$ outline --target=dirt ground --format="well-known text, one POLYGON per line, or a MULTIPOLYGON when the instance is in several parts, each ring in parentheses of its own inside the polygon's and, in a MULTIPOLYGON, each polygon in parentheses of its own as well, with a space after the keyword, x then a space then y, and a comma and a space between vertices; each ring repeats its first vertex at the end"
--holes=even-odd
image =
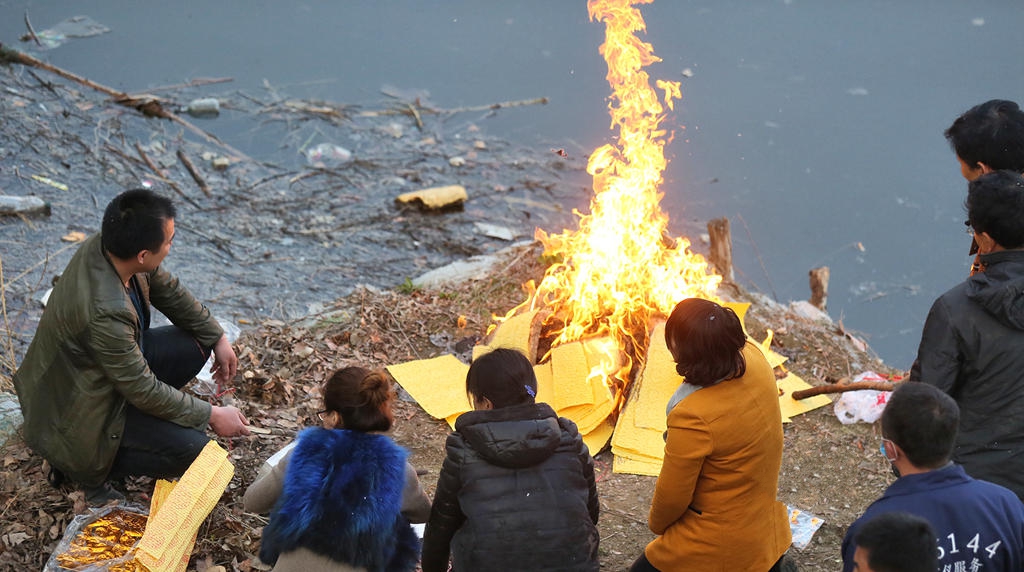
MULTIPOLYGON (((379 366, 446 353, 459 341, 472 341, 481 336, 495 307, 506 310, 522 300, 518 285, 541 272, 537 247, 501 276, 435 291, 357 291, 320 314, 289 324, 271 319, 243 335, 236 345, 242 363, 234 401, 256 425, 273 433, 223 442, 237 468, 228 490, 200 532, 191 565, 198 571, 216 563, 230 570, 259 570, 254 558, 265 517, 242 512, 241 494, 252 480, 260 464, 304 426, 313 424, 319 403, 318 385, 335 368, 351 364, 379 366), (458 328, 458 316, 466 317, 465 328, 458 328)), ((891 482, 887 466, 877 452, 878 436, 874 425, 841 425, 829 406, 797 417, 785 427, 784 465, 780 477, 780 500, 825 519, 807 549, 791 549, 790 556, 802 571, 831 571, 839 568, 839 546, 846 527, 891 482)), ((0 569, 42 566, 73 513, 85 509, 72 489, 55 490, 44 481, 42 461, 27 450, 16 437, 2 451, 5 469, 0 486, 0 505, 5 523, 0 534, 23 539, 0 554, 0 569)), ((886 371, 871 355, 863 352, 834 324, 807 321, 782 306, 762 303, 755 303, 748 315, 748 328, 754 337, 762 337, 767 326, 776 331, 776 349, 789 355, 791 370, 811 381, 840 378, 866 369, 886 371)), ((612 473, 610 451, 604 450, 595 456, 602 513, 600 524, 602 567, 608 570, 625 570, 652 536, 645 521, 656 478, 612 473)), ((395 439, 411 451, 413 464, 425 472, 421 481, 431 495, 444 454, 448 425, 425 414, 417 404, 401 400, 396 409, 395 439)), ((144 503, 153 484, 145 478, 125 483, 130 498, 144 503)))
MULTIPOLYGON (((168 262, 196 294, 245 328, 235 347, 242 363, 232 399, 266 435, 222 441, 237 469, 225 496, 201 529, 189 569, 203 571, 215 564, 239 571, 261 570, 254 560, 265 516, 243 513, 240 498, 262 461, 315 419, 319 385, 330 372, 343 365, 381 366, 442 354, 480 339, 491 319, 522 301, 521 283, 544 272, 535 244, 491 277, 427 291, 398 286, 406 278, 465 256, 496 251, 509 242, 480 233, 479 221, 507 227, 527 239, 535 226, 558 230, 587 194, 580 181, 581 160, 550 151, 518 149, 477 128, 485 114, 385 114, 364 117, 346 106, 291 101, 270 89, 261 94, 225 94, 225 114, 258 118, 279 134, 281 153, 265 161, 233 160, 226 171, 215 170, 203 156, 225 156, 225 150, 41 72, 0 64, 0 193, 40 195, 53 205, 50 217, 0 218, 1 284, 5 305, 0 388, 9 388, 9 376, 30 338, 40 311, 36 300, 73 252, 74 244, 60 242, 70 231, 93 232, 98 225, 98 211, 118 190, 149 180, 180 200, 183 239, 168 262), (472 198, 461 211, 431 214, 394 206, 396 193, 453 181, 467 186, 472 198), (301 155, 305 142, 315 135, 351 147, 357 160, 338 167, 310 167, 301 155), (195 158, 215 193, 206 198, 176 158, 178 149, 195 158), (67 192, 32 178, 33 174, 71 184, 67 192), (163 180, 173 181, 182 193, 167 189, 163 180), (143 155, 156 162, 158 173, 145 163, 143 155)), ((839 570, 839 545, 846 527, 890 482, 888 467, 877 451, 877 429, 870 424, 841 425, 828 407, 799 416, 786 426, 779 499, 825 520, 808 547, 789 551, 801 571, 839 570)), ((0 570, 39 570, 72 517, 86 509, 79 492, 49 486, 43 463, 15 435, 0 451, 0 570)), ((787 307, 735 288, 722 295, 754 302, 746 320, 749 334, 761 340, 771 328, 775 350, 789 357, 788 368, 815 385, 870 370, 892 373, 839 324, 804 319, 787 307)), ((652 537, 645 524, 655 478, 612 473, 609 450, 595 455, 603 515, 600 523, 602 568, 624 571, 652 537)), ((405 400, 398 405, 394 439, 410 449, 428 494, 434 492, 448 426, 427 416, 417 404, 405 400)), ((140 478, 123 483, 130 499, 145 503, 153 482, 140 478)), ((170 105, 196 95, 196 87, 160 93, 170 105)), ((408 109, 408 101, 385 109, 408 109)))

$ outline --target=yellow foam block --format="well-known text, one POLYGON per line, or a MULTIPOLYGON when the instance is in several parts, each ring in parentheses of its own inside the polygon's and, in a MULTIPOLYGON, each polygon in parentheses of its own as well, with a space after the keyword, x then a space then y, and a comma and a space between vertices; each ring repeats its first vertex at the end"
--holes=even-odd
POLYGON ((614 424, 607 418, 591 431, 582 435, 582 438, 592 456, 598 454, 608 443, 614 430, 614 424))
POLYGON ((554 397, 552 405, 557 412, 573 406, 588 404, 593 404, 594 398, 593 388, 588 380, 590 370, 584 346, 580 341, 551 348, 551 360, 554 384, 554 397))
POLYGON ((183 563, 187 565, 198 529, 222 496, 234 472, 234 468, 227 458, 227 452, 214 441, 210 441, 161 504, 157 513, 149 518, 146 529, 137 547, 137 560, 154 572, 177 572, 185 570, 183 563))
POLYGON ((427 413, 436 418, 447 418, 473 409, 465 392, 465 381, 468 367, 452 355, 447 354, 434 358, 407 362, 402 364, 387 366, 387 369, 399 384, 412 396, 427 413))
POLYGON ((533 322, 539 311, 535 310, 516 315, 499 324, 487 344, 491 348, 509 348, 518 350, 528 357, 532 363, 536 363, 536 340, 531 340, 533 322))
POLYGON ((811 386, 799 377, 789 371, 786 377, 778 381, 778 385, 782 393, 779 398, 781 411, 784 418, 790 418, 814 409, 833 404, 828 395, 820 395, 814 396, 801 400, 793 400, 792 393, 799 390, 810 388, 811 386))

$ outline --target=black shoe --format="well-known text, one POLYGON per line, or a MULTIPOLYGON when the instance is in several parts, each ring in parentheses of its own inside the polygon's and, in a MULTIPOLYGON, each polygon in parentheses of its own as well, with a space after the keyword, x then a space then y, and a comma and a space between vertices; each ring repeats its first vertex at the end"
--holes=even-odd
POLYGON ((47 473, 47 480, 52 487, 56 488, 60 488, 65 481, 65 477, 62 472, 51 465, 50 464, 47 473))
POLYGON ((125 495, 113 488, 109 483, 106 482, 97 487, 83 487, 83 491, 87 502, 92 505, 102 506, 114 501, 119 502, 125 500, 125 495))

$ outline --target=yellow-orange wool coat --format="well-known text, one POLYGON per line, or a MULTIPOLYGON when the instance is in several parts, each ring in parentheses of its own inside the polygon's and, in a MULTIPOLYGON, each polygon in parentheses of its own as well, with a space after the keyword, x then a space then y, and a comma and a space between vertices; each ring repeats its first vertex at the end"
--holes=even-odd
POLYGON ((650 529, 659 536, 646 547, 645 554, 652 565, 664 572, 681 570, 767 572, 789 547, 791 536, 785 505, 776 499, 783 446, 783 434, 776 381, 771 368, 758 348, 748 342, 742 351, 747 364, 744 376, 700 389, 685 397, 669 412, 664 464, 657 482, 649 518, 650 529))

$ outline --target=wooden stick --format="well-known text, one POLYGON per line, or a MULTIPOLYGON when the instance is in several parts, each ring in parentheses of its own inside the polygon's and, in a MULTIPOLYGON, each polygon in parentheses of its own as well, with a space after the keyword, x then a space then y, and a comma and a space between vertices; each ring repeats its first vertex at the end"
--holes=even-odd
POLYGON ((39 46, 43 45, 33 28, 30 21, 28 12, 26 9, 24 16, 24 21, 28 30, 28 33, 32 40, 39 46))
POLYGON ((709 221, 707 225, 710 241, 710 247, 709 260, 719 274, 727 282, 734 282, 734 275, 732 261, 732 247, 729 220, 723 217, 709 221))
MULTIPOLYGON (((197 78, 188 82, 157 87, 148 89, 146 93, 151 93, 159 91, 166 91, 192 87, 231 82, 233 81, 233 77, 224 77, 222 78, 197 78)), ((137 94, 141 96, 146 94, 137 94)))
POLYGON ((135 147, 140 157, 155 175, 174 190, 180 196, 188 202, 197 208, 201 208, 201 206, 185 194, 181 188, 172 180, 168 178, 166 174, 152 161, 144 151, 139 143, 135 142, 135 147))
POLYGON ((849 391, 862 390, 893 391, 899 382, 866 381, 864 382, 828 384, 796 391, 791 394, 794 400, 799 400, 818 395, 833 393, 840 393, 849 391))
MULTIPOLYGON (((548 97, 533 98, 535 99, 509 101, 477 106, 472 106, 449 109, 438 109, 420 106, 415 106, 419 113, 434 114, 451 114, 467 112, 494 110, 505 108, 532 105, 541 105, 549 103, 548 97)), ((358 113, 360 116, 369 117, 373 117, 389 115, 414 115, 409 109, 402 108, 400 109, 370 110, 358 113)))
POLYGON ((416 108, 411 104, 407 104, 409 109, 416 121, 417 126, 420 131, 422 131, 424 126, 422 119, 419 113, 416 108))
POLYGON ((177 155, 179 159, 201 190, 208 198, 212 198, 209 186, 200 174, 193 163, 181 149, 177 149, 177 155))
POLYGON ((55 66, 13 49, 7 48, 0 44, 0 61, 8 61, 45 70, 110 96, 116 103, 132 108, 146 116, 164 118, 175 122, 203 138, 218 145, 238 158, 247 161, 253 161, 248 156, 211 134, 199 128, 172 112, 164 108, 154 96, 134 96, 116 90, 55 66))

